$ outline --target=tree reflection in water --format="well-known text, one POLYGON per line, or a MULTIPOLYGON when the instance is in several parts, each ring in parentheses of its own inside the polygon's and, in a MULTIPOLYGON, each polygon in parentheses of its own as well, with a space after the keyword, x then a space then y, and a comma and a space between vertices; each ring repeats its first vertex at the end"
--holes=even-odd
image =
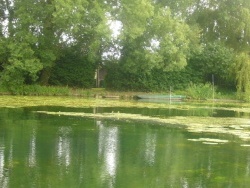
POLYGON ((30 142, 30 146, 29 157, 28 161, 29 159, 29 166, 31 167, 35 167, 36 165, 36 128, 33 128, 30 142))
POLYGON ((246 177, 249 177, 250 175, 250 151, 247 158, 246 172, 246 177))
POLYGON ((2 188, 4 188, 8 187, 9 180, 8 176, 8 172, 5 168, 5 149, 4 145, 2 141, 0 141, 0 184, 2 188))
POLYGON ((102 180, 108 180, 107 185, 108 183, 108 187, 114 187, 115 180, 116 176, 116 171, 118 159, 118 150, 119 152, 118 143, 118 127, 104 126, 102 122, 101 121, 97 121, 97 125, 99 128, 99 133, 98 150, 98 154, 101 165, 102 171, 101 169, 102 175, 102 180))
POLYGON ((58 131, 59 137, 58 135, 57 148, 57 154, 59 165, 65 165, 63 166, 68 167, 70 165, 71 161, 71 140, 70 135, 72 131, 71 127, 60 127, 58 131))
POLYGON ((106 187, 110 188, 115 187, 193 187, 247 187, 250 183, 250 154, 249 143, 241 140, 231 135, 226 135, 210 133, 191 133, 182 128, 171 126, 161 126, 150 122, 142 121, 92 118, 60 116, 56 115, 38 114, 20 109, 1 109, 0 114, 0 188, 25 187, 106 187), (204 139, 216 140, 218 144, 204 144, 204 139), (228 142, 218 142, 220 140, 228 140, 228 142))
POLYGON ((149 132, 146 134, 145 145, 145 160, 148 164, 153 165, 155 161, 156 144, 156 141, 157 137, 156 133, 153 133, 149 132))

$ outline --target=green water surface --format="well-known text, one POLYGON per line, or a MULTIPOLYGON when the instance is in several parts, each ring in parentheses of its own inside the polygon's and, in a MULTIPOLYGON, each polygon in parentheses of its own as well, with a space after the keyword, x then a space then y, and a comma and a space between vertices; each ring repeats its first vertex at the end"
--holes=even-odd
POLYGON ((82 108, 48 107, 7 108, 0 108, 0 187, 26 188, 30 187, 53 188, 80 188, 84 187, 89 188, 166 188, 171 187, 176 188, 183 187, 188 188, 209 187, 213 188, 236 187, 248 187, 250 183, 250 146, 237 137, 229 134, 204 133, 193 133, 180 126, 158 124, 153 122, 117 119, 90 118, 86 117, 54 115, 35 113, 40 110, 53 111, 84 112, 89 113, 117 111, 124 113, 137 113, 156 117, 177 116, 216 116, 220 117, 235 116, 234 112, 221 110, 216 112, 209 110, 195 110, 119 108, 82 108), (202 138, 219 139, 227 142, 217 143, 194 140, 202 138))

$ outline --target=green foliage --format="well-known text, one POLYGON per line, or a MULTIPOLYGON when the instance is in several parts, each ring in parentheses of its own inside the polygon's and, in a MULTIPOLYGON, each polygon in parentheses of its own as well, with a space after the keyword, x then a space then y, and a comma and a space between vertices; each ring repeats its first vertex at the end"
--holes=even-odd
POLYGON ((88 88, 93 87, 94 83, 95 65, 89 62, 88 61, 86 57, 82 56, 81 52, 79 51, 77 47, 72 47, 69 49, 65 49, 63 54, 57 62, 54 68, 49 82, 53 85, 66 85, 72 87, 79 87, 88 88))
POLYGON ((130 90, 134 90, 135 88, 139 90, 141 89, 139 84, 137 84, 138 79, 134 75, 130 73, 124 72, 121 67, 117 64, 114 63, 114 64, 108 66, 108 71, 107 75, 105 79, 105 84, 107 88, 112 89, 123 91, 130 90))
POLYGON ((123 90, 158 91, 165 91, 172 87, 176 89, 186 89, 191 82, 197 85, 201 83, 211 82, 213 74, 215 83, 218 87, 232 90, 236 88, 247 96, 249 90, 249 57, 244 57, 249 52, 250 42, 250 5, 249 0, 243 0, 209 1, 203 2, 195 0, 177 1, 171 0, 167 1, 161 0, 154 1, 148 0, 122 0, 118 1, 84 0, 71 1, 59 0, 36 1, 28 0, 18 0, 0 1, 0 13, 1 17, 0 30, 0 83, 12 92, 19 92, 27 84, 44 84, 64 85, 88 88, 93 86, 94 80, 94 68, 103 63, 108 67, 109 71, 106 84, 109 88, 123 90), (122 27, 119 35, 113 36, 110 27, 113 22, 119 21, 122 27), (103 59, 105 52, 113 52, 108 54, 109 58, 103 59), (234 55, 239 55, 234 62, 234 55))
POLYGON ((250 97, 250 58, 248 54, 246 53, 242 53, 238 55, 235 60, 235 66, 236 78, 238 95, 240 98, 248 101, 250 100, 249 95, 250 97))
POLYGON ((128 72, 120 67, 118 64, 111 64, 113 65, 108 67, 108 73, 105 81, 107 88, 124 91, 169 91, 169 87, 176 90, 182 90, 187 88, 190 82, 201 83, 202 81, 197 75, 193 74, 192 70, 188 68, 184 69, 180 71, 172 71, 166 72, 160 69, 154 69, 149 73, 143 74, 142 70, 139 74, 128 72))
POLYGON ((213 98, 213 92, 216 92, 213 90, 213 86, 209 83, 203 84, 195 84, 191 83, 187 89, 187 96, 192 98, 193 99, 199 99, 197 100, 213 98))
MULTIPOLYGON (((108 32, 105 16, 105 10, 101 1, 73 1, 51 0, 47 1, 15 0, 14 2, 6 1, 7 2, 0 1, 0 11, 4 13, 3 19, 0 25, 2 26, 4 18, 9 27, 1 27, 0 42, 0 59, 1 83, 5 85, 12 92, 18 91, 24 84, 32 84, 37 83, 38 76, 41 84, 47 85, 52 72, 57 72, 60 66, 57 66, 55 71, 53 71, 55 63, 62 60, 61 55, 64 54, 64 50, 73 46, 78 45, 79 53, 84 54, 85 60, 78 60, 84 64, 78 66, 75 62, 70 67, 69 60, 66 60, 67 67, 63 67, 63 71, 66 71, 65 68, 73 72, 65 73, 60 78, 70 75, 71 79, 69 85, 87 87, 91 87, 93 83, 93 65, 100 62, 101 58, 102 46, 106 46, 101 41, 108 41, 108 32), (74 76, 73 70, 77 73, 74 76), (72 76, 75 83, 72 81, 72 76)), ((62 83, 66 85, 68 81, 63 80, 62 83)))
POLYGON ((192 70, 194 75, 200 76, 200 77, 203 81, 203 83, 212 81, 212 75, 214 76, 215 80, 215 84, 221 87, 229 87, 233 88, 235 87, 232 75, 230 72, 232 69, 232 65, 234 61, 234 51, 220 43, 207 43, 209 44, 204 44, 202 51, 193 54, 188 63, 188 67, 192 70))
POLYGON ((125 8, 121 10, 119 19, 122 21, 123 27, 118 45, 122 46, 121 55, 119 62, 121 66, 129 72, 133 73, 140 72, 146 73, 151 71, 154 68, 166 71, 179 70, 185 67, 186 63, 191 51, 191 45, 194 49, 198 41, 199 31, 195 27, 191 27, 177 17, 173 15, 170 9, 165 6, 161 7, 155 5, 149 0, 141 1, 135 0, 137 1, 122 1, 125 8), (145 11, 138 11, 140 6, 145 11))
POLYGON ((250 33, 248 32, 250 28, 249 22, 250 20, 250 4, 249 0, 237 0, 239 1, 231 0, 219 1, 207 1, 201 4, 200 1, 195 1, 193 13, 188 16, 189 23, 194 23, 199 25, 202 30, 202 39, 204 43, 213 42, 218 40, 225 43, 228 47, 232 48, 237 51, 243 51, 249 49, 250 33))
POLYGON ((6 45, 8 45, 6 39, 0 37, 0 71, 4 70, 3 69, 3 65, 4 67, 5 61, 6 63, 9 55, 8 48, 7 50, 6 45))
POLYGON ((1 80, 0 85, 5 88, 9 90, 7 91, 13 92, 17 91, 24 83, 24 79, 23 74, 21 70, 15 69, 16 68, 11 66, 6 69, 5 70, 1 75, 1 80))
POLYGON ((12 94, 19 95, 23 95, 40 96, 66 96, 70 94, 70 89, 67 87, 59 87, 49 86, 31 85, 21 85, 23 86, 16 89, 12 92, 12 94))
POLYGON ((34 81, 38 78, 37 73, 42 69, 42 65, 38 59, 34 56, 34 51, 31 49, 30 44, 23 42, 24 43, 19 43, 19 46, 15 45, 15 43, 10 43, 7 47, 8 52, 9 50, 9 55, 6 61, 3 65, 4 70, 2 71, 1 76, 1 85, 3 85, 11 91, 13 92, 23 85, 27 80, 34 81))
POLYGON ((147 20, 153 15, 154 8, 150 0, 121 0, 121 1, 123 8, 119 17, 119 18, 123 23, 123 30, 122 37, 126 40, 133 40, 137 38, 138 37, 142 36, 146 29, 147 24, 147 20), (142 11, 139 10, 144 10, 142 11))

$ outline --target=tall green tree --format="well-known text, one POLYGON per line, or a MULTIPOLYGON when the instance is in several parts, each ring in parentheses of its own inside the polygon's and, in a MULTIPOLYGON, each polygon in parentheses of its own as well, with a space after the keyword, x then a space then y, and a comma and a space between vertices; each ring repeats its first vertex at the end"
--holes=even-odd
MULTIPOLYGON (((71 1, 55 0, 53 6, 54 4, 54 10, 52 13, 52 23, 54 28, 54 39, 56 39, 55 45, 55 50, 56 58, 54 62, 61 59, 61 56, 65 55, 59 52, 65 51, 65 48, 70 48, 74 46, 78 47, 82 53, 82 57, 87 60, 91 64, 97 66, 101 61, 102 52, 105 47, 107 42, 109 39, 109 32, 107 24, 106 26, 105 7, 104 2, 100 0, 85 0, 71 1)), ((53 68, 54 64, 49 66, 49 69, 53 68)), ((80 64, 83 62, 79 62, 80 64)), ((45 83, 47 83, 47 79, 45 83)), ((53 44, 52 47, 53 50, 53 44)))
POLYGON ((4 28, 7 30, 2 37, 2 41, 4 41, 5 45, 3 49, 5 55, 2 53, 2 64, 3 71, 1 73, 1 80, 2 84, 6 85, 11 91, 23 84, 26 79, 31 80, 37 79, 37 72, 42 69, 42 65, 39 60, 35 55, 35 51, 33 47, 37 43, 37 38, 33 34, 31 30, 32 24, 35 20, 34 16, 29 13, 31 11, 31 7, 27 6, 32 2, 28 0, 23 1, 21 7, 21 1, 16 0, 15 2, 7 1, 5 3, 8 19, 7 18, 8 27, 4 28))
POLYGON ((235 69, 235 74, 238 92, 242 98, 246 99, 246 100, 250 101, 250 96, 249 98, 250 90, 250 60, 249 53, 246 53, 242 52, 236 57, 234 69, 235 69))
MULTIPOLYGON (((221 70, 220 74, 227 74, 227 72, 229 76, 231 71, 234 76, 234 80, 236 80, 238 91, 246 90, 246 86, 249 85, 247 75, 249 74, 247 66, 248 64, 247 55, 250 50, 250 0, 237 0, 239 1, 229 0, 222 1, 218 0, 214 0, 212 1, 197 1, 192 13, 189 18, 193 22, 197 23, 202 30, 202 41, 205 45, 212 42, 217 41, 224 44, 225 47, 229 49, 234 49, 238 57, 235 60, 235 64, 231 63, 228 67, 226 72, 221 70)), ((209 56, 213 56, 216 54, 212 54, 209 56)), ((221 54, 217 54, 219 58, 221 54)), ((212 61, 210 65, 213 65, 212 61)), ((224 58, 227 59, 228 56, 224 58)))
POLYGON ((96 67, 94 63, 90 63, 87 56, 83 55, 79 46, 74 46, 63 49, 63 53, 57 61, 52 71, 52 74, 50 78, 49 83, 53 85, 60 85, 64 86, 66 85, 72 87, 76 87, 89 88, 93 87, 94 83, 94 79, 95 69, 96 67))
POLYGON ((205 1, 197 0, 193 5, 191 13, 189 16, 190 23, 197 23, 202 30, 202 38, 204 43, 215 41, 219 41, 223 42, 228 46, 238 51, 245 51, 247 48, 249 51, 250 34, 249 30, 250 30, 250 0, 240 0, 236 1, 232 0, 227 0, 223 1, 219 0, 205 1))
POLYGON ((183 68, 187 63, 187 59, 189 55, 191 43, 197 43, 196 36, 199 36, 197 30, 193 30, 183 21, 173 16, 171 10, 167 7, 157 7, 150 1, 146 0, 142 1, 137 0, 135 1, 121 1, 123 9, 121 12, 120 19, 123 26, 122 33, 120 39, 120 46, 122 46, 120 62, 125 69, 132 72, 140 71, 141 72, 149 72, 154 68, 164 69, 166 71, 183 68), (138 11, 143 10, 145 11, 138 11))
POLYGON ((202 79, 204 83, 207 82, 212 82, 212 77, 216 78, 215 79, 215 84, 222 87, 226 88, 228 87, 235 88, 235 84, 234 79, 231 73, 233 67, 235 54, 233 50, 218 42, 214 42, 212 43, 208 43, 203 45, 202 51, 198 53, 194 53, 190 59, 189 58, 188 66, 194 74, 199 75, 200 75, 201 81, 202 79))
POLYGON ((135 90, 169 90, 170 83, 159 84, 164 81, 168 80, 170 73, 169 72, 183 69, 186 65, 192 51, 195 51, 199 49, 199 29, 196 27, 191 27, 185 23, 185 21, 172 12, 170 8, 162 4, 158 4, 154 2, 145 0, 141 1, 120 1, 120 10, 116 12, 116 19, 122 23, 121 33, 118 37, 117 43, 120 48, 120 57, 116 63, 109 67, 109 72, 113 75, 108 75, 107 80, 107 86, 111 88, 135 90), (167 74, 164 76, 161 74, 167 74))
POLYGON ((46 85, 50 79, 51 73, 56 61, 63 55, 63 50, 72 46, 78 46, 82 52, 88 59, 89 63, 95 64, 101 60, 102 51, 108 38, 108 26, 106 25, 104 3, 99 0, 89 1, 91 0, 80 0, 76 1, 62 0, 17 0, 11 1, 7 0, 1 2, 0 8, 3 14, 8 17, 7 20, 8 26, 4 26, 7 32, 3 33, 4 24, 1 21, 2 31, 0 38, 1 45, 0 52, 0 56, 2 70, 1 73, 1 81, 7 85, 12 85, 18 87, 25 83, 31 83, 35 81, 39 78, 41 84, 46 85))

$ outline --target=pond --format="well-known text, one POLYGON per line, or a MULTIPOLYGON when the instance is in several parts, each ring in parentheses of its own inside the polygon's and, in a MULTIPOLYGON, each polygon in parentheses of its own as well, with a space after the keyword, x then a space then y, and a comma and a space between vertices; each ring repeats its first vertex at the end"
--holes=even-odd
MULTIPOLYGON (((13 106, 4 104, 0 99, 1 106, 0 111, 0 187, 63 187, 94 187, 110 188, 115 187, 143 187, 157 188, 174 187, 248 187, 250 183, 250 111, 247 105, 243 106, 239 104, 206 105, 202 104, 175 104, 157 107, 144 104, 144 108, 139 102, 132 106, 125 106, 114 105, 98 107, 98 103, 95 107, 89 104, 81 107, 76 105, 52 106, 33 103, 31 106, 23 105, 13 108, 13 106)), ((118 101, 107 101, 114 103, 118 101)))

